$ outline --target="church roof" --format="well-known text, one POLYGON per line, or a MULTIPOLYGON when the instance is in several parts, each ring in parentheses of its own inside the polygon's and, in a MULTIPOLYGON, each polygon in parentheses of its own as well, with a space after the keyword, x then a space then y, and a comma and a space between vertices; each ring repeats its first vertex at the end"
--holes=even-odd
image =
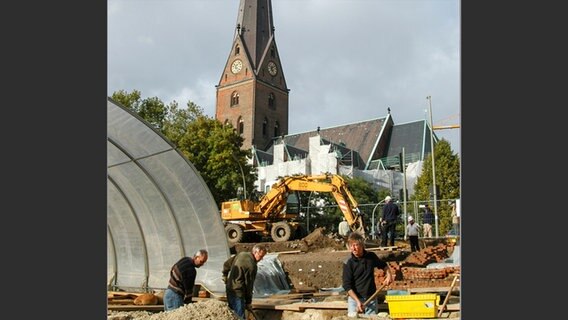
MULTIPOLYGON (((340 162, 362 169, 369 169, 376 168, 378 159, 382 159, 388 167, 397 162, 398 157, 404 146, 406 163, 423 160, 425 155, 430 152, 430 128, 426 120, 420 120, 394 125, 390 114, 385 117, 367 120, 354 123, 299 133, 275 138, 272 143, 284 143, 288 159, 307 158, 309 150, 309 138, 320 135, 321 144, 332 145, 331 149, 337 153, 340 162)), ((266 151, 256 150, 256 158, 259 164, 268 165, 273 164, 273 144, 266 151)), ((439 140, 434 133, 434 142, 439 140)))

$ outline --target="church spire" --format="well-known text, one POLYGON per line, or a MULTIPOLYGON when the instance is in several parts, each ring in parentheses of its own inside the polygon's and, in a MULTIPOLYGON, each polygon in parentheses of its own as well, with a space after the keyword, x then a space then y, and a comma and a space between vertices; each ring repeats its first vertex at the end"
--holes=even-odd
POLYGON ((271 0, 240 0, 235 37, 241 37, 243 45, 250 56, 253 70, 258 70, 262 58, 274 35, 274 27, 273 22, 271 0))
POLYGON ((289 91, 286 83, 279 53, 275 41, 272 12, 271 0, 240 0, 239 8, 232 47, 217 87, 217 97, 215 118, 225 124, 231 124, 244 139, 242 148, 247 149, 253 146, 260 150, 266 151, 270 146, 273 140, 282 135, 288 135, 289 91))

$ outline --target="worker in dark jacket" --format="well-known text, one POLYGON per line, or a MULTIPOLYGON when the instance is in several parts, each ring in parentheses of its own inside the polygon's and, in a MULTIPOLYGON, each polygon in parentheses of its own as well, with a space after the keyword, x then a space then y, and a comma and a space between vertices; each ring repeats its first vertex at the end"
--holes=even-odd
POLYGON ((435 221, 435 217, 428 204, 425 204, 423 218, 423 237, 426 238, 431 238, 432 236, 432 225, 433 225, 435 221))
POLYGON ((377 297, 375 297, 365 306, 362 304, 373 295, 377 289, 375 283, 375 269, 383 270, 384 274, 383 286, 391 283, 394 279, 393 275, 387 263, 379 258, 374 252, 366 251, 363 236, 355 232, 349 235, 348 240, 348 245, 351 252, 350 257, 343 263, 343 282, 342 287, 348 294, 348 317, 356 317, 358 312, 365 312, 366 315, 377 314, 377 297))
POLYGON ((386 196, 385 201, 385 205, 383 209, 382 221, 383 225, 383 232, 382 237, 381 246, 387 246, 388 237, 390 237, 390 246, 394 246, 394 242, 396 237, 396 225, 399 214, 400 216, 400 211, 397 205, 392 202, 392 198, 390 196, 386 196))
POLYGON ((224 280, 226 276, 226 292, 228 305, 241 319, 245 319, 245 310, 251 308, 254 284, 257 272, 257 263, 263 259, 267 252, 266 246, 259 244, 255 244, 250 252, 240 252, 235 256, 230 258, 223 266, 222 272, 224 280), (229 260, 232 259, 232 264, 229 260))
POLYGON ((204 249, 200 249, 195 253, 193 257, 184 257, 177 261, 172 267, 170 271, 170 277, 167 288, 164 293, 164 310, 167 311, 175 309, 187 304, 192 303, 193 289, 195 284, 196 274, 196 269, 205 264, 208 258, 208 252, 204 249))

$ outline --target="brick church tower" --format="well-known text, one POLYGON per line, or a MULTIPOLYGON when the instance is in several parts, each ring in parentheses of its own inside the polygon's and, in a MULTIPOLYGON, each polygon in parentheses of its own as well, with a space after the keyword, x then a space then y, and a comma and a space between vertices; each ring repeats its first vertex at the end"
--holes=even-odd
POLYGON ((270 0, 240 0, 235 34, 230 53, 219 82, 216 88, 216 107, 215 118, 225 124, 231 123, 240 135, 244 138, 243 149, 247 149, 254 145, 257 149, 266 150, 270 145, 274 137, 288 134, 289 93, 283 72, 280 58, 275 41, 271 2, 270 0))

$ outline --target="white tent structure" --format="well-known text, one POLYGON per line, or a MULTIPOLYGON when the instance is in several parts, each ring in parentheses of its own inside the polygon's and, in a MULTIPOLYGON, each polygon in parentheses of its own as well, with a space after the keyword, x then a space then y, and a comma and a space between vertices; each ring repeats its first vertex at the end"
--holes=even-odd
POLYGON ((192 256, 195 251, 202 248, 209 251, 209 261, 198 270, 196 282, 203 285, 213 292, 225 293, 224 285, 221 279, 222 264, 231 255, 218 209, 208 187, 194 167, 165 137, 134 113, 108 98, 107 105, 107 287, 112 290, 148 291, 166 289, 171 266, 183 256, 192 256))

